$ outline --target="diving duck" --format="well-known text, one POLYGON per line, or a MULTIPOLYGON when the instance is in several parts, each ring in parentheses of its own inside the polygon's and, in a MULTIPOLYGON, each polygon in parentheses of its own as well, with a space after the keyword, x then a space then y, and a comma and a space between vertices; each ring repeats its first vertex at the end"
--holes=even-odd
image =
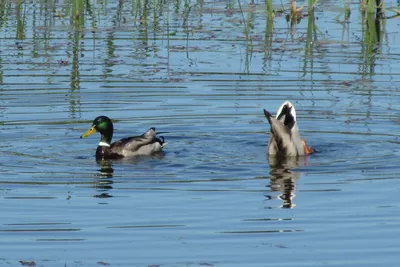
POLYGON ((300 137, 299 130, 296 119, 296 112, 294 107, 292 103, 286 100, 280 107, 277 112, 276 117, 273 117, 268 111, 264 109, 264 114, 268 121, 271 127, 271 136, 268 145, 268 155, 273 156, 301 156, 308 155, 314 152, 314 148, 307 146, 306 140, 300 137))
POLYGON ((101 133, 101 139, 96 151, 96 159, 118 159, 126 157, 132 157, 140 155, 152 155, 153 153, 160 152, 166 144, 162 136, 158 137, 157 138, 155 128, 151 128, 140 136, 129 137, 121 139, 113 143, 111 143, 113 135, 113 123, 107 116, 100 116, 95 118, 90 129, 80 136, 80 138, 85 138, 97 132, 101 133))

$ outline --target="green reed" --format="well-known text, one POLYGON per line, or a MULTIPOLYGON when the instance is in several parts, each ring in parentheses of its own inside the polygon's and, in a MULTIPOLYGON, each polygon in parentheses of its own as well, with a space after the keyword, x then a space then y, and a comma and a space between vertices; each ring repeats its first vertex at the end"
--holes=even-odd
POLYGON ((361 47, 362 63, 360 67, 363 76, 370 75, 368 76, 374 75, 375 71, 375 65, 376 57, 380 50, 381 49, 382 37, 384 35, 385 23, 386 20, 382 19, 383 15, 383 9, 382 7, 383 3, 377 1, 373 1, 369 0, 367 4, 366 13, 362 13, 362 35, 363 42, 361 42, 361 47), (371 2, 374 2, 373 8, 369 10, 368 5, 372 5, 371 2), (374 4, 381 4, 379 6, 374 4))
POLYGON ((377 12, 378 13, 383 13, 380 15, 383 15, 384 6, 384 2, 381 0, 363 0, 360 2, 361 8, 361 10, 364 14, 365 10, 367 13, 373 13, 377 12))
POLYGON ((274 17, 274 15, 272 5, 272 0, 265 0, 266 12, 268 21, 269 21, 273 22, 272 21, 274 17))
POLYGON ((267 16, 266 23, 265 38, 264 49, 265 53, 264 58, 269 59, 273 58, 272 57, 272 45, 273 41, 272 38, 273 28, 273 24, 274 14, 272 6, 272 0, 265 0, 266 10, 267 16))
POLYGON ((308 0, 308 10, 309 14, 313 9, 314 11, 314 9, 316 5, 319 0, 308 0))
POLYGON ((375 0, 367 0, 367 10, 366 8, 367 13, 374 13, 375 11, 375 0))
POLYGON ((303 76, 305 76, 309 70, 311 77, 313 77, 314 59, 313 52, 314 54, 314 46, 317 41, 318 41, 317 34, 318 29, 315 23, 315 21, 314 10, 310 10, 312 11, 308 14, 307 20, 308 19, 306 39, 304 51, 304 57, 303 72, 303 76))
POLYGON ((26 23, 25 11, 26 9, 26 4, 24 1, 22 4, 20 0, 18 0, 17 3, 17 9, 16 7, 17 12, 16 15, 17 23, 16 40, 21 40, 25 39, 26 23))
POLYGON ((249 59, 248 54, 249 54, 248 51, 251 51, 252 47, 252 41, 250 35, 250 29, 252 14, 251 9, 249 9, 247 19, 245 17, 240 0, 238 0, 238 4, 240 11, 241 12, 244 25, 244 30, 246 42, 246 66, 248 66, 249 59))

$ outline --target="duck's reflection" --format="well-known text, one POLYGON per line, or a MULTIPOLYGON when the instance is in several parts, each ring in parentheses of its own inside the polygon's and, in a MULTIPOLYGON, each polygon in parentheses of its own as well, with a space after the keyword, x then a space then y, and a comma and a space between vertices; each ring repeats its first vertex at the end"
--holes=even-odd
POLYGON ((98 163, 100 167, 99 172, 97 175, 98 177, 103 178, 112 178, 113 176, 114 170, 112 166, 112 161, 110 160, 100 160, 96 162, 98 163))
POLYGON ((94 187, 98 190, 100 194, 93 195, 95 196, 93 197, 101 198, 105 198, 112 197, 107 191, 112 189, 113 179, 112 181, 114 170, 112 166, 112 161, 108 160, 100 160, 102 161, 97 161, 97 162, 100 167, 100 168, 97 174, 96 173, 97 178, 95 181, 94 187))
POLYGON ((93 187, 100 193, 93 196, 99 198, 104 198, 113 197, 107 192, 113 188, 113 182, 114 170, 113 165, 123 164, 134 165, 148 161, 154 159, 163 159, 165 156, 165 152, 161 151, 149 156, 139 156, 131 158, 126 158, 118 160, 98 160, 96 161, 100 169, 96 172, 95 177, 96 177, 95 182, 93 187))
MULTIPOLYGON (((269 157, 268 159, 271 171, 270 172, 270 187, 272 191, 281 192, 279 198, 283 201, 282 208, 291 208, 295 207, 294 201, 297 185, 297 181, 300 177, 300 173, 293 171, 296 167, 306 165, 306 157, 269 157)), ((268 198, 272 198, 271 196, 267 196, 268 198)))

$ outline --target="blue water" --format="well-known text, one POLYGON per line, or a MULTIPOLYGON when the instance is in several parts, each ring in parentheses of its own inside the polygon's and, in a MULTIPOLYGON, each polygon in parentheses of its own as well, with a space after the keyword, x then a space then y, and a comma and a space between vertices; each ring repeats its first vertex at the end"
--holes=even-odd
MULTIPOLYGON (((272 33, 266 35, 264 2, 242 3, 243 15, 237 2, 189 2, 190 10, 182 3, 169 2, 155 7, 149 2, 147 10, 129 1, 111 1, 85 6, 77 23, 67 2, 38 3, 6 1, 0 21, 0 197, 0 266, 21 266, 20 261, 33 262, 38 266, 243 266, 396 266, 400 259, 398 187, 399 104, 400 56, 398 19, 384 20, 381 42, 368 43, 366 26, 362 26, 358 3, 350 3, 351 17, 343 24, 345 2, 319 1, 315 13, 316 35, 307 40, 310 16, 305 16, 292 30, 283 16, 276 16, 272 33), (168 143, 162 156, 96 163, 94 155, 100 136, 78 139, 97 115, 107 115, 114 120, 114 139, 140 134, 152 126, 163 132, 168 143), (318 152, 306 158, 277 163, 267 158, 266 149, 270 129, 261 109, 275 113, 285 99, 295 104, 301 134, 318 152), (250 32, 247 38, 243 18, 248 22, 250 32), (59 18, 55 9, 65 16, 59 18)), ((385 1, 386 7, 396 6, 395 1, 385 1)))

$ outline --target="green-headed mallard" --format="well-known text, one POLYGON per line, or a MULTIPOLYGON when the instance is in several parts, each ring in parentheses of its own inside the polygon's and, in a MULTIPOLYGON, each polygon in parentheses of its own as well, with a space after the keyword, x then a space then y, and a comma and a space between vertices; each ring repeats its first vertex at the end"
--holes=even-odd
POLYGON ((285 101, 278 110, 275 119, 268 111, 264 109, 264 113, 271 127, 271 135, 268 146, 268 155, 275 156, 302 156, 310 154, 314 152, 314 148, 308 147, 306 141, 300 137, 299 129, 297 124, 296 117, 296 112, 294 107, 292 103, 288 101, 285 101))
POLYGON ((113 123, 107 116, 100 116, 95 118, 90 129, 80 136, 80 138, 85 138, 97 132, 101 133, 101 139, 96 151, 96 159, 117 159, 127 157, 132 157, 140 155, 149 155, 161 151, 166 144, 163 137, 157 137, 156 134, 155 128, 151 128, 140 136, 137 136, 124 138, 113 143, 111 143, 113 135, 113 123))

